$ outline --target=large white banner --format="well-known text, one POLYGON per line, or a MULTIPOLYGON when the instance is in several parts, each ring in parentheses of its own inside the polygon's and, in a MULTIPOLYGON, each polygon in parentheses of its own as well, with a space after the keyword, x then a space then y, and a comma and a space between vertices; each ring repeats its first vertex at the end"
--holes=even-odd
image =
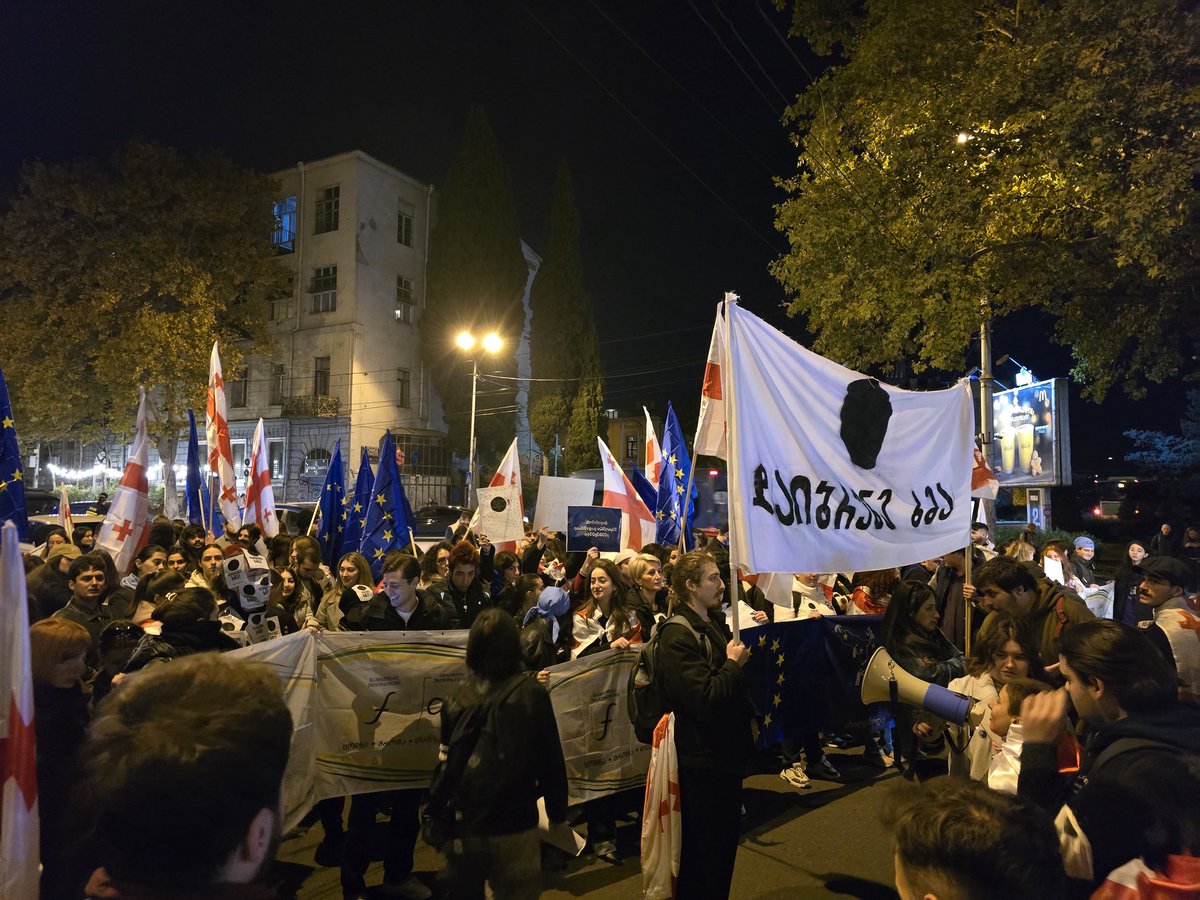
MULTIPOLYGON (((465 648, 468 632, 347 632, 314 634, 306 631, 232 652, 237 657, 271 665, 280 677, 295 728, 288 768, 284 782, 285 831, 296 826, 313 803, 324 798, 404 788, 427 788, 438 753, 441 709, 466 676, 465 648)), ((609 651, 551 668, 548 689, 558 724, 568 775, 570 804, 643 785, 651 749, 637 741, 627 714, 625 686, 636 653, 609 651)))
POLYGON ((567 770, 569 805, 627 789, 644 787, 651 751, 651 746, 639 743, 628 715, 626 691, 630 671, 637 658, 637 650, 602 652, 550 668, 547 688, 554 708, 567 770))
POLYGON ((725 303, 726 319, 717 318, 717 328, 727 328, 721 377, 729 444, 730 524, 733 557, 746 572, 827 572, 878 569, 928 559, 965 545, 969 535, 973 428, 970 392, 966 381, 946 390, 923 392, 905 391, 876 381, 809 351, 734 302, 725 303))

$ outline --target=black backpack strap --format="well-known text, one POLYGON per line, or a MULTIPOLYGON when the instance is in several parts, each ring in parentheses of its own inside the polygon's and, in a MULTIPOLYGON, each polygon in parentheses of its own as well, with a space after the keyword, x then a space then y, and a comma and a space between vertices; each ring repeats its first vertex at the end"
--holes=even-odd
POLYGON ((1097 757, 1088 770, 1088 777, 1093 776, 1096 772, 1113 759, 1123 754, 1137 750, 1148 749, 1164 750, 1176 754, 1184 753, 1183 749, 1171 744, 1156 740, 1144 738, 1120 738, 1107 746, 1097 757))
POLYGON ((696 640, 702 653, 707 657, 710 657, 707 635, 695 628, 688 618, 680 614, 675 614, 663 621, 659 627, 660 630, 669 624, 674 623, 684 625, 696 640))

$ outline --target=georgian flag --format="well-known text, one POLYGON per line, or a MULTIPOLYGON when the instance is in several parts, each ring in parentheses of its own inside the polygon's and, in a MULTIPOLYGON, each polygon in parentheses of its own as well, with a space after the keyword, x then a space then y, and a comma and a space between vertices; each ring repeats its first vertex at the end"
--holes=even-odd
POLYGON ((600 456, 604 472, 603 506, 621 510, 621 548, 637 551, 652 540, 655 533, 655 523, 654 516, 640 497, 603 440, 597 436, 600 456))
POLYGON ((651 417, 647 408, 643 407, 646 418, 646 435, 644 451, 644 474, 651 485, 657 487, 663 458, 663 452, 654 428, 651 417))
MULTIPOLYGON (((490 481, 488 487, 515 486, 517 495, 520 500, 520 509, 522 520, 524 516, 524 510, 518 442, 515 437, 512 443, 490 481)), ((517 544, 515 540, 495 544, 497 552, 505 551, 516 552, 517 544)))
POLYGON ((70 508, 68 491, 65 481, 60 484, 60 498, 58 510, 58 525, 63 528, 67 535, 70 543, 74 542, 73 534, 74 528, 72 513, 70 508))
POLYGON ((131 453, 101 528, 96 545, 110 553, 119 574, 126 574, 131 568, 135 555, 148 540, 149 532, 147 467, 148 469, 148 442, 146 430, 146 399, 144 388, 140 393, 135 436, 131 453))
POLYGON ((241 514, 238 506, 236 480, 229 435, 223 377, 217 342, 214 343, 210 358, 210 372, 208 385, 206 411, 206 431, 210 471, 218 474, 218 504, 228 526, 235 529, 241 525, 241 514))
POLYGON ((258 525, 264 539, 269 539, 278 534, 278 524, 275 509, 268 456, 265 442, 264 423, 260 416, 254 433, 243 523, 252 522, 258 525))
POLYGON ((642 819, 641 844, 641 863, 644 900, 669 900, 675 896, 677 878, 679 873, 682 843, 681 799, 680 792, 678 762, 674 738, 675 714, 670 712, 660 720, 653 734, 653 746, 648 771, 642 819))
MULTIPOLYGON (((701 393, 700 410, 694 452, 695 457, 702 454, 728 460, 724 377, 722 368, 725 351, 725 332, 726 324, 724 313, 725 304, 719 304, 710 344, 701 393)), ((726 303, 738 300, 737 294, 725 293, 726 303)))
POLYGON ((39 867, 39 813, 37 797, 36 745, 25 571, 21 559, 17 530, 13 522, 6 522, 0 530, 0 898, 38 897, 39 867))

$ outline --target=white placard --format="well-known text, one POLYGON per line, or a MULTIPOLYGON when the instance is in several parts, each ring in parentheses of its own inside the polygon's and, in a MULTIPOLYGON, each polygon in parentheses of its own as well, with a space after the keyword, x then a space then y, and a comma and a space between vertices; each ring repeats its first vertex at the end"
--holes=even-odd
POLYGON ((477 491, 478 499, 478 532, 484 534, 494 544, 521 540, 524 535, 524 528, 520 502, 520 489, 518 485, 509 484, 491 488, 481 488, 477 491))
POLYGON ((567 528, 567 506, 589 506, 593 504, 596 486, 595 481, 588 479, 547 476, 541 476, 533 524, 536 528, 547 527, 554 531, 565 532, 567 528))

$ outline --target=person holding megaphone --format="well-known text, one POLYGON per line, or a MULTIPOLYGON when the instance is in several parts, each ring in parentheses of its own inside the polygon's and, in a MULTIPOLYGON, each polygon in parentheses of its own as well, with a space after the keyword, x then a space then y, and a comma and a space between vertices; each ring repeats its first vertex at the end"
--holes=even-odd
MULTIPOLYGON (((883 644, 897 665, 910 674, 926 682, 945 688, 950 681, 965 674, 964 656, 945 636, 938 627, 939 619, 936 596, 930 586, 917 582, 905 581, 899 583, 892 593, 883 621, 883 644)), ((897 731, 907 749, 906 755, 911 763, 917 756, 916 737, 913 733, 911 712, 904 706, 896 708, 897 731)))

